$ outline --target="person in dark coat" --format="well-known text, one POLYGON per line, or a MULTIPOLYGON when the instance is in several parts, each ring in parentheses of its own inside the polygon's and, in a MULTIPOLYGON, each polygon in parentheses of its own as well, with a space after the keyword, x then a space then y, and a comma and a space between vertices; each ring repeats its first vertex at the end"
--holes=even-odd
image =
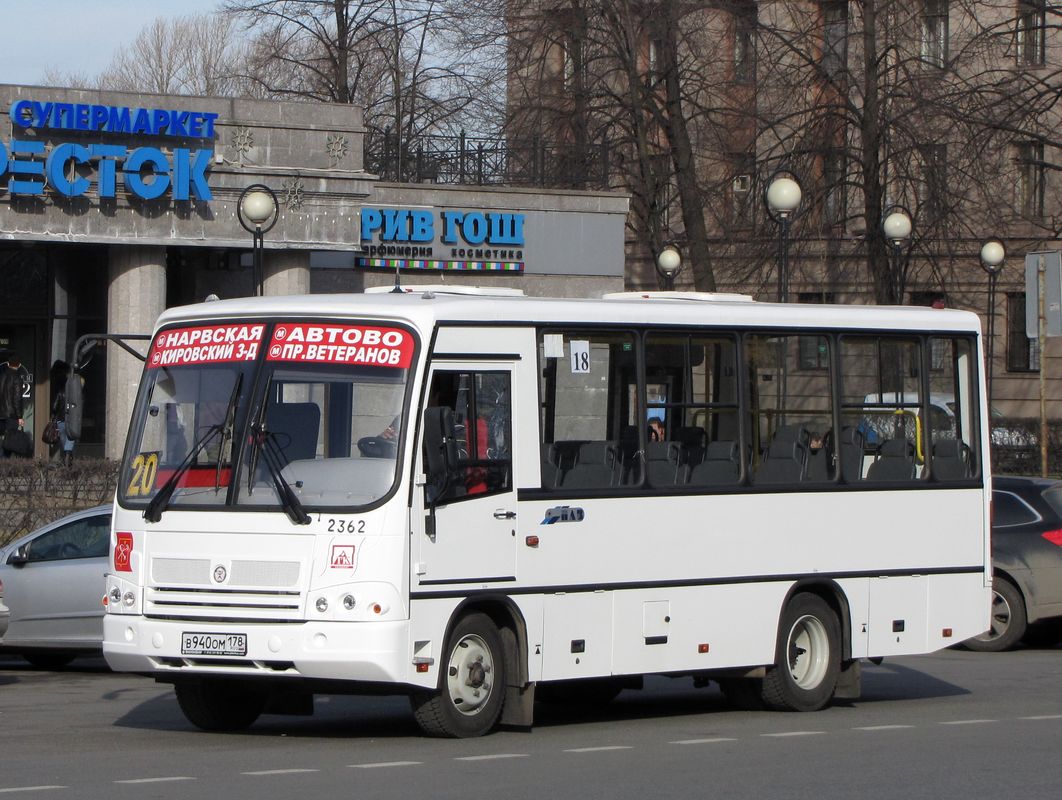
POLYGON ((59 436, 59 440, 54 447, 58 449, 63 464, 69 466, 72 461, 75 442, 68 437, 66 427, 67 408, 66 395, 66 383, 71 371, 69 365, 65 360, 58 359, 53 364, 50 370, 51 401, 50 410, 51 416, 56 422, 59 436))
MULTIPOLYGON (((23 397, 24 389, 24 383, 21 360, 17 353, 8 353, 5 361, 0 367, 0 442, 7 431, 20 429, 24 425, 23 411, 24 401, 23 397)), ((4 451, 2 456, 6 457, 10 454, 4 451)))

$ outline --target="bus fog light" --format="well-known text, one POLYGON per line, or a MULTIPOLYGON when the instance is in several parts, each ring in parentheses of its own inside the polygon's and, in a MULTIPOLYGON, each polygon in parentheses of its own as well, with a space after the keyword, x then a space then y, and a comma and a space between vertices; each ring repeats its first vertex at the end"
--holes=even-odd
POLYGON ((124 634, 124 638, 126 642, 132 642, 135 640, 136 636, 134 628, 130 626, 125 629, 124 634))
POLYGON ((135 603, 136 600, 135 595, 132 591, 127 591, 122 598, 123 604, 127 607, 132 607, 135 603))
POLYGON ((162 633, 157 632, 152 635, 152 644, 155 649, 161 649, 164 643, 164 639, 162 633))
POLYGON ((319 597, 316 601, 316 608, 318 612, 323 613, 327 611, 328 607, 328 603, 327 599, 323 597, 319 597))
POLYGON ((352 595, 348 594, 343 597, 343 606, 345 610, 350 611, 354 609, 356 605, 356 600, 352 595))

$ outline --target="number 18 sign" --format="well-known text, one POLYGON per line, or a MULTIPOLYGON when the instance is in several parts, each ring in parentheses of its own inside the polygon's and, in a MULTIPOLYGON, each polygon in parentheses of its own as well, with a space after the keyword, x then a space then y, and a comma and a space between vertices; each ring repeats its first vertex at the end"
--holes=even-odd
POLYGON ((590 352, 588 340, 571 340, 569 344, 570 348, 571 370, 572 373, 590 373, 590 352))

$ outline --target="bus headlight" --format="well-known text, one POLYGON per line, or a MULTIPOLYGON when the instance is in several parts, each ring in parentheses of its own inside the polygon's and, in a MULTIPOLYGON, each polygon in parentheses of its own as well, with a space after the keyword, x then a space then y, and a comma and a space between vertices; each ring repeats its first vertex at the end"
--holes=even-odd
POLYGON ((316 608, 318 612, 323 613, 327 612, 328 606, 328 600, 324 597, 319 597, 316 601, 316 608))
POLYGON ((122 598, 122 602, 127 608, 131 608, 135 604, 136 600, 135 594, 131 591, 127 591, 122 598))
POLYGON ((345 610, 350 611, 354 610, 356 606, 356 601, 352 594, 346 594, 343 598, 342 602, 345 610))

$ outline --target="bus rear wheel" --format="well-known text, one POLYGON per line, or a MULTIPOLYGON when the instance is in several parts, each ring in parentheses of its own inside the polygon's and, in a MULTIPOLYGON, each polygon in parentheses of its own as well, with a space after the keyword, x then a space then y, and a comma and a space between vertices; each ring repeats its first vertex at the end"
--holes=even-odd
POLYGON ((214 732, 231 732, 245 729, 255 722, 264 710, 267 698, 264 693, 252 690, 230 681, 205 680, 200 682, 177 683, 174 688, 178 703, 183 713, 190 722, 201 729, 214 732))
POLYGON ((802 593, 792 598, 781 617, 777 645, 778 663, 768 669, 762 685, 762 698, 767 707, 775 710, 814 711, 825 707, 832 698, 840 671, 840 626, 836 615, 826 602, 817 595, 802 593))
POLYGON ((455 626, 446 649, 447 658, 442 667, 438 689, 431 692, 416 692, 411 699, 416 721, 427 735, 456 738, 469 738, 481 736, 492 730, 500 716, 505 694, 505 668, 501 634, 488 616, 475 612, 462 618, 455 626))

